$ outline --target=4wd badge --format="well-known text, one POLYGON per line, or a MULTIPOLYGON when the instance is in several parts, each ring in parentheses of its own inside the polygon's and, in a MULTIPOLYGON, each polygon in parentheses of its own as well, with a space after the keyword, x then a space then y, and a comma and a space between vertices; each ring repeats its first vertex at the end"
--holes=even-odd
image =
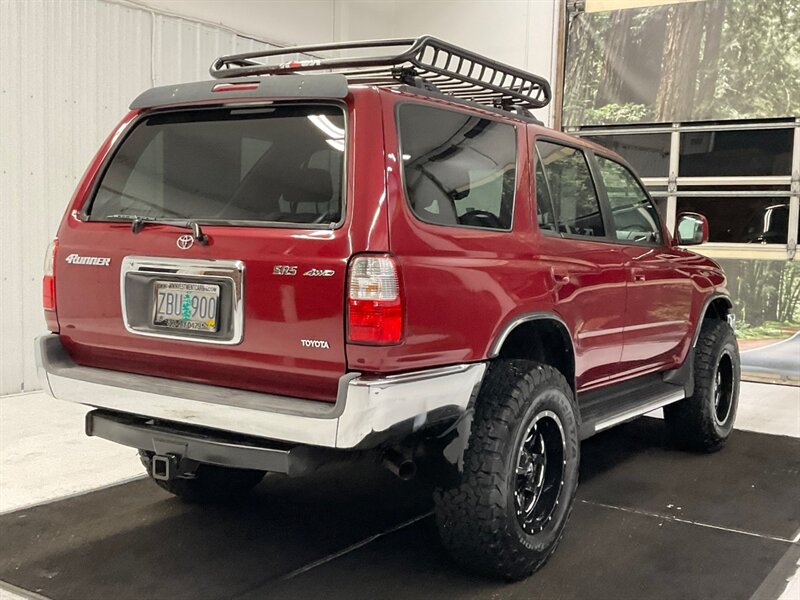
POLYGON ((313 268, 303 273, 304 276, 315 277, 330 277, 334 275, 335 271, 331 269, 321 269, 313 268))

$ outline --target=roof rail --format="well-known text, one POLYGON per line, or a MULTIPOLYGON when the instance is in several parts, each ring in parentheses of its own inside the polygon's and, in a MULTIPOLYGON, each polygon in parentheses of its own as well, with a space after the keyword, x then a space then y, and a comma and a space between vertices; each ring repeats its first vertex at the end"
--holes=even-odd
POLYGON ((217 79, 257 75, 280 75, 314 71, 333 71, 345 75, 349 82, 369 85, 390 86, 405 84, 440 92, 462 99, 506 110, 543 108, 551 101, 551 90, 548 81, 542 77, 493 60, 430 36, 424 36, 417 38, 410 38, 344 42, 289 47, 224 56, 214 61, 210 68, 210 74, 217 79), (377 55, 360 55, 345 57, 320 57, 319 53, 399 48, 399 52, 377 55), (318 56, 310 59, 285 60, 299 54, 318 56), (268 64, 275 56, 285 61, 278 64, 268 64))

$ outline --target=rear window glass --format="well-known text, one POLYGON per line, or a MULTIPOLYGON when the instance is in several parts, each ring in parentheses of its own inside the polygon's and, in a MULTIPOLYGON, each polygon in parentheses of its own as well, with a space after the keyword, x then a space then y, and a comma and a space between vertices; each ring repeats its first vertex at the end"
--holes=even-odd
POLYGON ((511 229, 515 183, 516 145, 515 128, 510 125, 464 113, 414 104, 403 104, 399 110, 399 126, 402 162, 407 196, 414 214, 420 219, 433 224, 501 229, 511 229))
POLYGON ((314 105, 293 105, 251 109, 218 109, 162 113, 145 118, 137 124, 117 150, 103 176, 88 214, 91 220, 100 220, 142 217, 149 219, 187 219, 203 222, 271 222, 293 224, 330 224, 339 222, 342 215, 342 177, 344 164, 345 128, 343 111, 336 106, 314 105))

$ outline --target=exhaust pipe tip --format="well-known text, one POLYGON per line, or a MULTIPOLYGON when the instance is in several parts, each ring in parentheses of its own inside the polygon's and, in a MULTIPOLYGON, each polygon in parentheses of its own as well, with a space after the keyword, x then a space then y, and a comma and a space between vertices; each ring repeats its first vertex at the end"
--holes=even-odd
POLYGON ((417 467, 416 463, 409 454, 405 454, 394 449, 389 449, 384 454, 382 460, 382 465, 400 479, 406 481, 413 479, 417 473, 417 467))

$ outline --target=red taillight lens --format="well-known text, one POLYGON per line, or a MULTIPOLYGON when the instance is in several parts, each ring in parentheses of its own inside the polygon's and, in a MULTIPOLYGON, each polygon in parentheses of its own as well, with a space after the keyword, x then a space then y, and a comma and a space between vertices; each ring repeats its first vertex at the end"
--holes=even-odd
POLYGON ((53 275, 45 275, 43 279, 42 292, 42 298, 43 308, 46 310, 55 310, 56 306, 55 301, 55 281, 53 275))
POLYGON ((57 239, 51 242, 46 252, 44 267, 44 273, 42 285, 42 302, 44 310, 56 311, 55 281, 54 268, 55 255, 58 245, 57 239))
POLYGON ((387 344, 398 343, 403 337, 403 307, 396 264, 393 258, 386 256, 360 256, 352 260, 350 267, 348 290, 348 341, 356 343, 387 344))

